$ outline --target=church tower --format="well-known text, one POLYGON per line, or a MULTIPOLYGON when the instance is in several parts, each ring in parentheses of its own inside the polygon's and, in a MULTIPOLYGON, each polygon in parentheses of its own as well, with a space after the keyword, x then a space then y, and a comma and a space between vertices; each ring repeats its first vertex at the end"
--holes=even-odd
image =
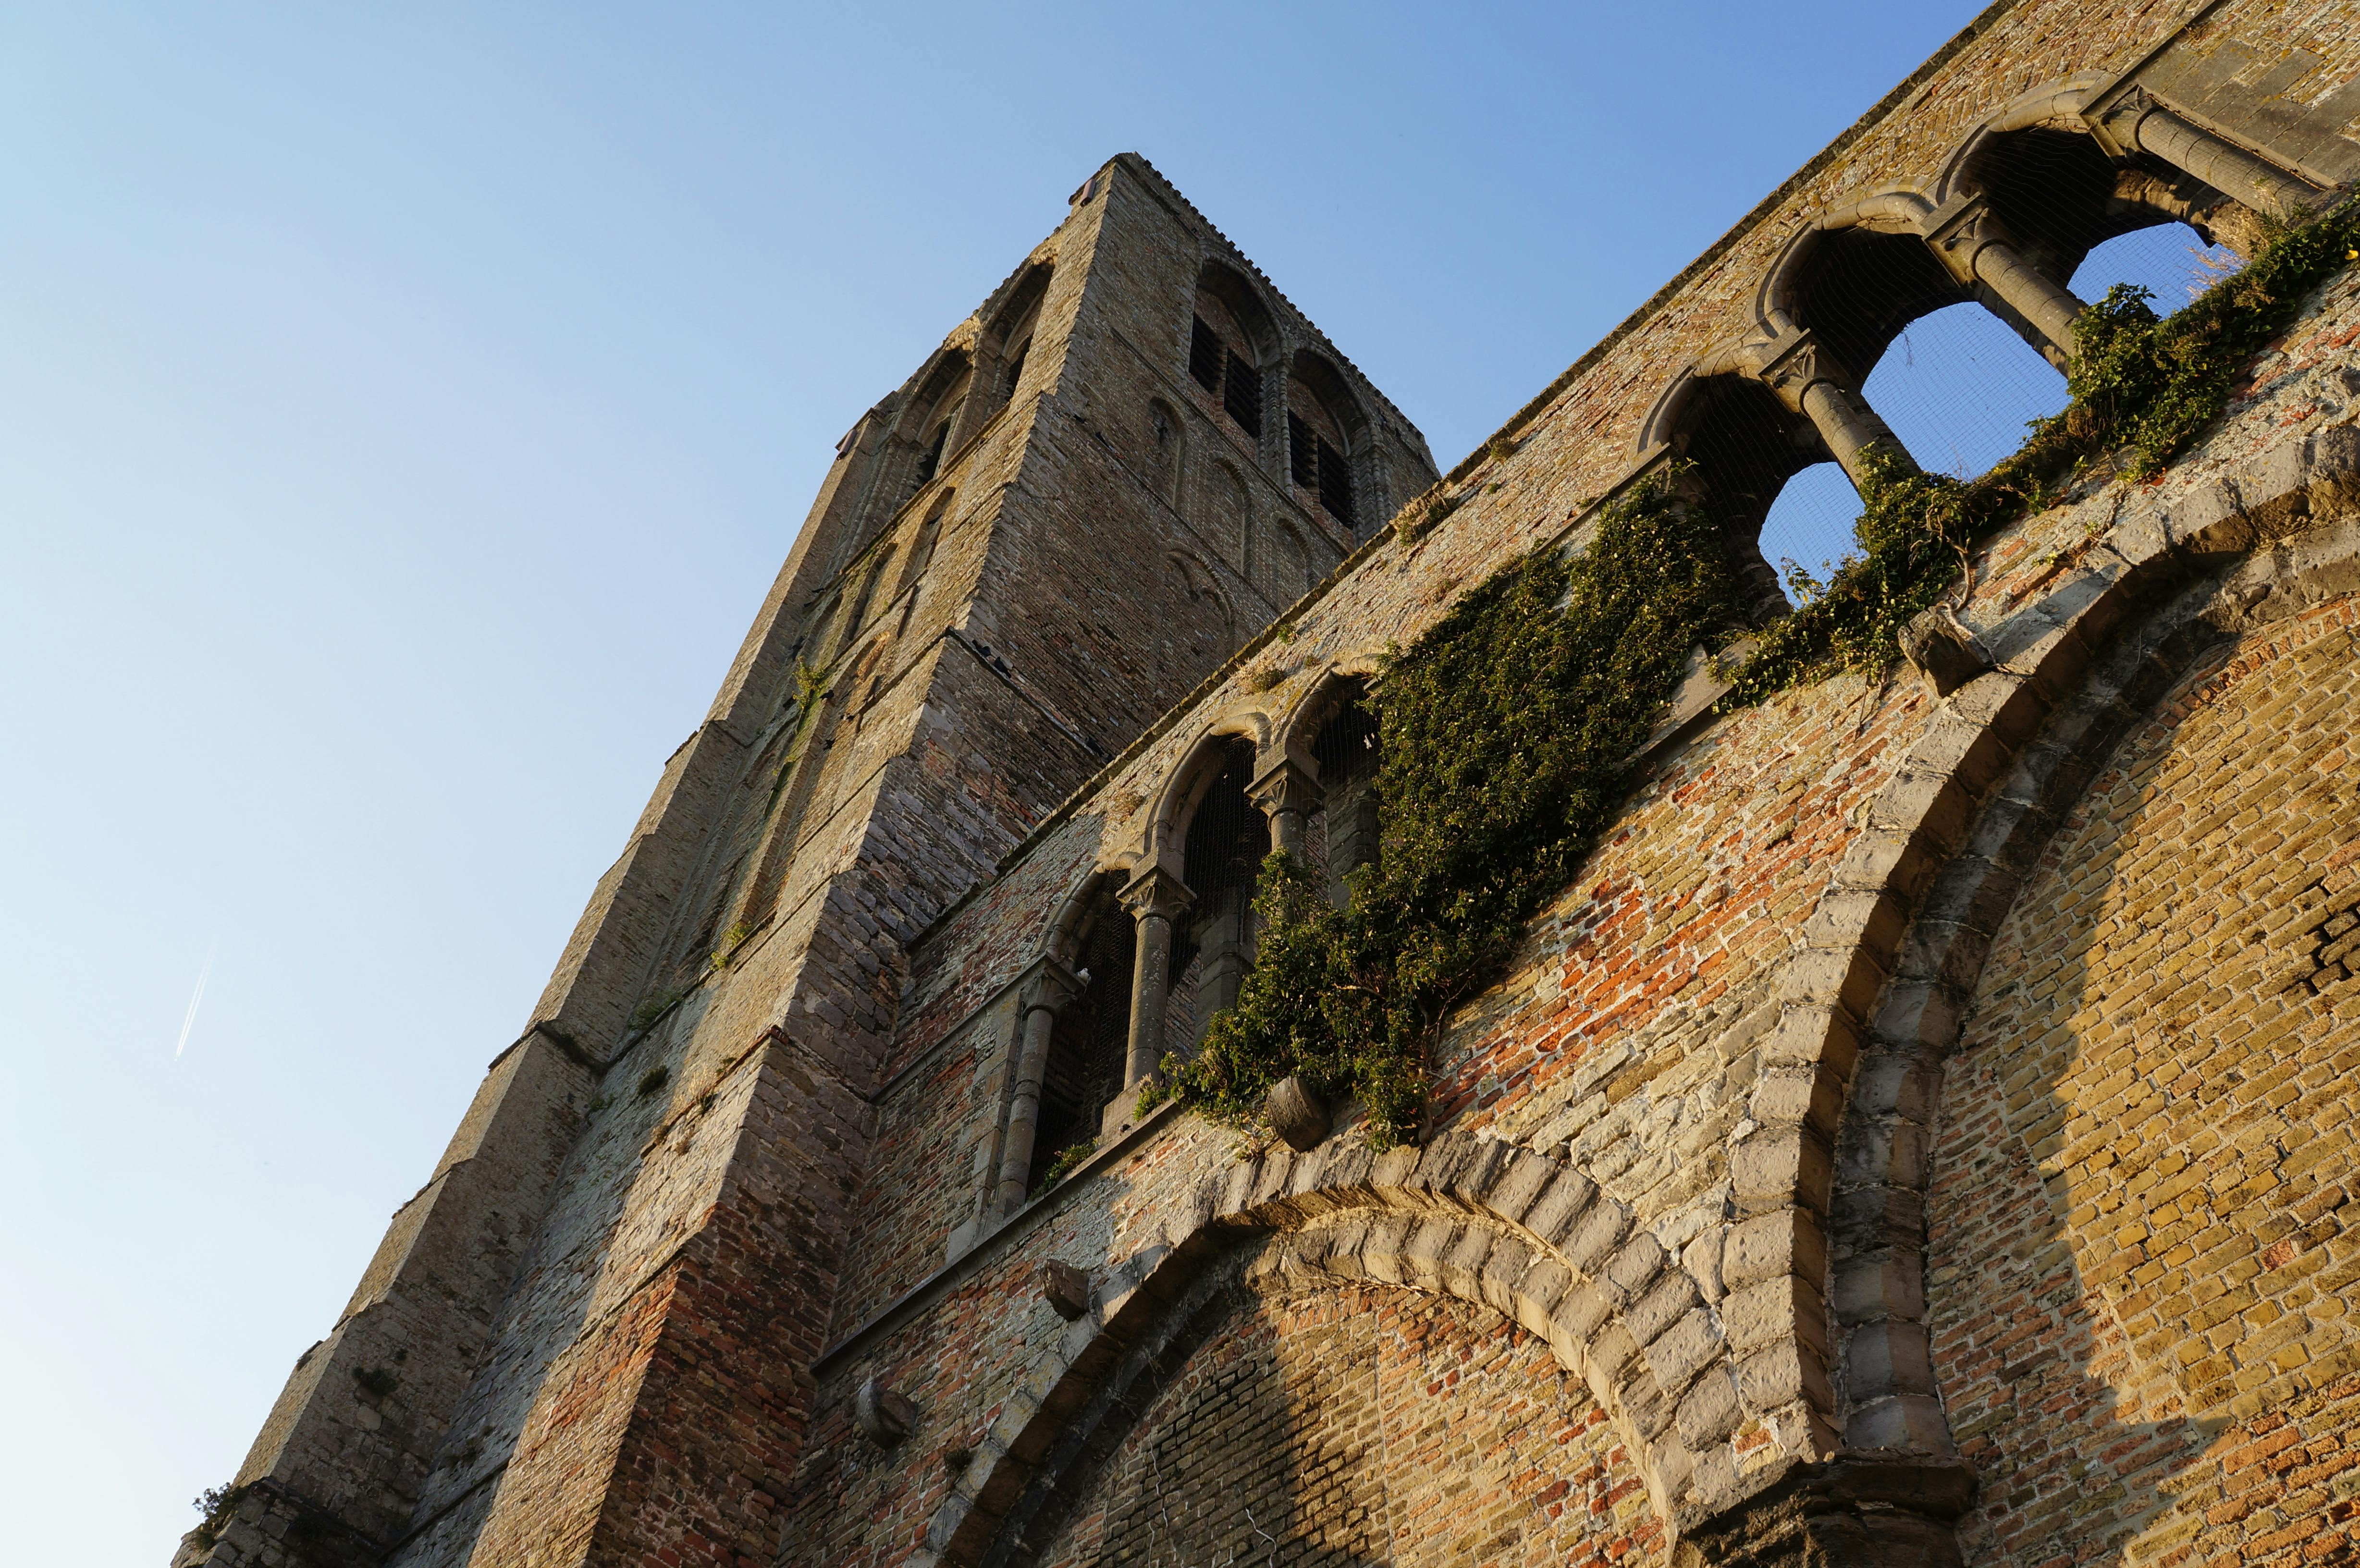
POLYGON ((620 856, 602 878, 522 1036, 500 1054, 428 1183, 400 1209, 340 1320, 302 1356, 236 1478, 239 1499, 184 1541, 175 1564, 762 1563, 773 1560, 837 1282, 846 1206, 867 1164, 910 940, 992 875, 1011 846, 1437 479, 1424 438, 1242 256, 1142 158, 1124 154, 1091 175, 1063 222, 907 381, 855 423, 708 715, 673 755, 620 856))

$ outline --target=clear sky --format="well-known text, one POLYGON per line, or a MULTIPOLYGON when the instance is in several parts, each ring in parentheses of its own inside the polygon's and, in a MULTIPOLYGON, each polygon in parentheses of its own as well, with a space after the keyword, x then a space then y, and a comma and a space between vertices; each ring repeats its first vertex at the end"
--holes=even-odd
MULTIPOLYGON (((616 855, 664 758, 698 721, 842 434, 1062 219, 1066 195, 1109 154, 1135 148, 1164 169, 1426 431, 1448 467, 1966 21, 1972 0, 1407 5, 179 5, 17 0, 0 10, 0 1492, 5 1562, 161 1568, 202 1488, 230 1477, 297 1354, 331 1326, 392 1211, 421 1182, 487 1062, 519 1030, 595 879, 616 855)), ((2038 403, 2038 364, 2008 396, 2038 403)))

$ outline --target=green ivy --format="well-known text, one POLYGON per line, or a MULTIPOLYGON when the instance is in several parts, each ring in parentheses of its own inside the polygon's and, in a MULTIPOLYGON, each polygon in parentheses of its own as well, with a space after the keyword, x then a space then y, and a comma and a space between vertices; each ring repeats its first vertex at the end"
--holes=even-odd
POLYGON ((1795 572, 1797 609, 1765 629, 1725 704, 1737 706, 1847 670, 1874 674, 1891 666, 1904 626, 1953 590, 1974 546, 2005 526, 2047 507, 2059 487, 2107 460, 2128 480, 2150 479, 2222 415, 2254 357, 2291 323, 2305 296, 2360 256, 2360 204, 2349 203, 2300 228, 2279 228, 2249 264, 2169 318, 2158 318, 2147 289, 2118 284, 2077 319, 2067 408, 2033 425, 2018 452, 1971 482, 1919 472, 1896 451, 1871 450, 1861 485, 1860 553, 1848 558, 1824 586, 1795 572))
POLYGON ((1322 876, 1278 853, 1264 862, 1255 906, 1262 922, 1259 954, 1234 1007, 1217 1018, 1198 1055, 1165 1065, 1182 1099, 1231 1122, 1251 1118, 1273 1083, 1298 1072, 1319 1092, 1357 1095, 1381 1144, 1415 1137, 1425 1107, 1426 1043, 1451 1009, 1494 974, 1524 921, 1566 885, 1621 803, 1629 765, 1696 648, 1736 626, 1740 606, 1734 578, 1704 511, 1676 499, 1677 474, 1661 473, 1605 510, 1588 549, 1573 560, 1555 545, 1540 548, 1464 596, 1444 619, 1393 660, 1372 702, 1382 738, 1378 785, 1386 840, 1382 863, 1357 872, 1347 909, 1329 906, 1322 876))
MULTIPOLYGON (((1254 905, 1262 924, 1257 964, 1192 1061, 1165 1058, 1165 1077, 1180 1100, 1231 1125, 1253 1122, 1272 1084, 1295 1073, 1322 1094, 1359 1098, 1378 1147, 1418 1137, 1426 1112, 1430 1045, 1452 1010, 1498 976, 1524 923, 1568 886, 1623 801, 1632 763, 1697 648, 1720 646, 1744 625, 1735 577, 1706 507, 1683 502, 1677 471, 1661 471, 1602 510, 1589 547, 1575 559, 1553 545, 1534 550, 1470 592, 1410 648, 1394 652, 1371 702, 1380 729, 1381 863, 1354 873, 1347 908, 1330 905, 1320 872, 1276 853, 1264 861, 1254 905)), ((1754 634, 1757 640, 1723 706, 1738 706, 1841 671, 1889 670, 1907 623, 1953 591, 1978 541, 2049 504, 2058 486, 2103 459, 2132 479, 2154 474, 2222 413, 2252 356, 2289 324, 2305 294, 2358 256, 2360 209, 2349 205, 2303 228, 2281 231, 2249 265, 2166 321, 2157 318, 2143 289, 2115 288, 2079 320, 2068 408, 2034 425, 2021 451, 1972 482, 1920 473, 1897 451, 1872 452, 1864 467, 1859 550, 1822 585, 1797 573, 1797 608, 1754 634)), ((1448 508, 1439 496, 1417 515, 1412 539, 1448 508)))

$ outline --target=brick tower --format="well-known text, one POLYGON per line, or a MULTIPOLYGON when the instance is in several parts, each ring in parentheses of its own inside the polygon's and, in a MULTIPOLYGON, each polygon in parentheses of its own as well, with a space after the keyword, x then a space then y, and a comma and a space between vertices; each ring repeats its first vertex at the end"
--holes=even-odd
POLYGON ((910 940, 981 881, 1041 820, 1338 565, 1437 475, 1422 436, 1152 168, 1129 154, 1108 162, 1074 196, 1069 215, 906 382, 854 425, 707 717, 674 753, 620 857, 602 878, 522 1037, 499 1055, 429 1182, 401 1209, 338 1323, 302 1356, 237 1476, 241 1501, 184 1541, 175 1564, 770 1563, 836 1297, 847 1205, 869 1160, 910 940))

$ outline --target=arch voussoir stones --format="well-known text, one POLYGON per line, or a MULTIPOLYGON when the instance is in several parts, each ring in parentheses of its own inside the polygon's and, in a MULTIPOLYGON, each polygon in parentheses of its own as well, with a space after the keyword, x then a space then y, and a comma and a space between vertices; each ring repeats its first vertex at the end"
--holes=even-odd
MULTIPOLYGON (((1743 1216, 1725 1246, 1721 1318, 1739 1389, 1754 1408, 1795 1389, 1836 1419, 1841 1458, 1823 1476, 1791 1484, 1824 1489, 1837 1471, 1858 1474, 1837 1488, 1913 1492, 1932 1541, 1969 1500, 1972 1477, 1958 1460, 1939 1400, 1926 1324, 1925 1204, 1943 1055, 1954 1042, 1985 951, 2021 877, 2112 737, 2147 711, 2217 632, 2208 625, 2360 585, 2360 430, 2344 425, 2297 437, 2177 497, 2148 501, 2093 539, 2088 556, 2041 599, 1976 636, 1994 667, 1951 691, 1875 799, 1779 979, 1780 1019, 1764 1040, 1748 1134, 1732 1147, 1732 1196, 1743 1216)), ((1753 1509, 1789 1506, 1775 1486, 1748 1502, 1753 1509)))
MULTIPOLYGON (((1451 1133, 1422 1148, 1374 1152, 1338 1138, 1306 1154, 1279 1146, 1212 1176, 1157 1243, 1132 1255, 1108 1275, 1086 1312, 1011 1390, 929 1527, 922 1564, 978 1562, 1068 1425, 1089 1406, 1118 1365, 1185 1303, 1195 1282, 1241 1247, 1260 1248, 1246 1266, 1249 1280, 1371 1281, 1452 1296, 1491 1308, 1547 1343, 1557 1360, 1582 1379, 1618 1429, 1659 1515, 1677 1530, 1729 1505, 1746 1490, 1731 1439, 1748 1421, 1796 1421, 1804 1383, 1738 1367, 1718 1313, 1671 1253, 1582 1172, 1557 1158, 1494 1139, 1451 1133)), ((1813 1430, 1825 1426, 1825 1410, 1812 1410, 1813 1430)))

